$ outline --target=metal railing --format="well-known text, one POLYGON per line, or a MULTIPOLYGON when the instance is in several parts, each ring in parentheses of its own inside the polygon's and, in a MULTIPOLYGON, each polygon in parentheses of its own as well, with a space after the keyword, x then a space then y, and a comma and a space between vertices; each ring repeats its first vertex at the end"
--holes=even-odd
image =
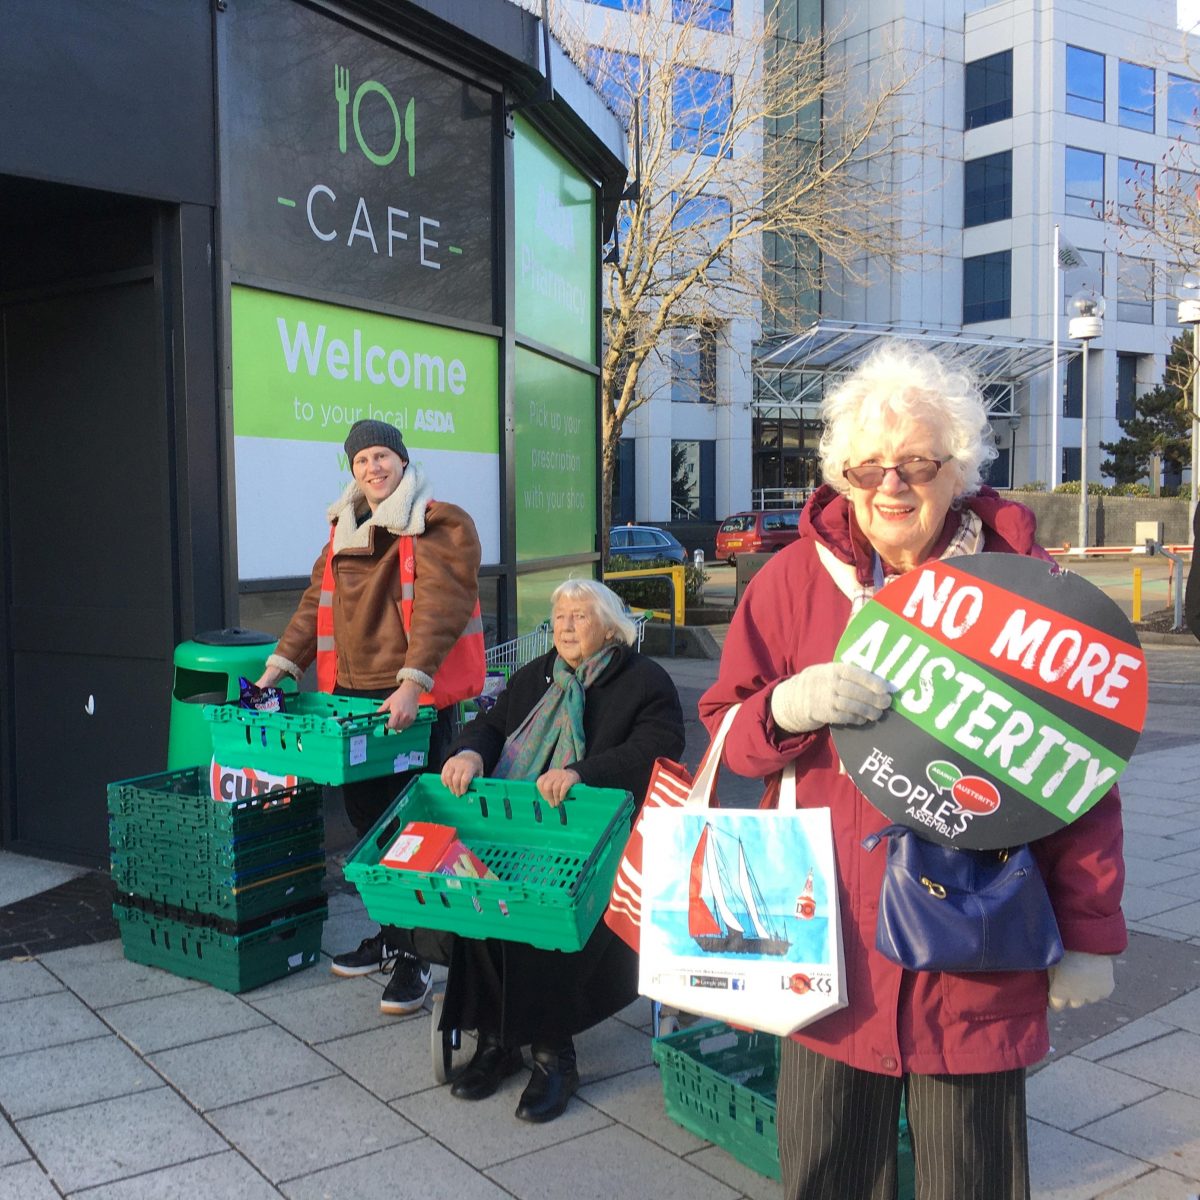
POLYGON ((815 489, 811 488, 763 488, 752 490, 752 507, 758 511, 798 508, 802 508, 815 489))
POLYGON ((1183 616, 1185 580, 1186 573, 1182 557, 1170 550, 1157 540, 1147 539, 1145 543, 1145 552, 1149 555, 1161 554, 1173 563, 1173 574, 1174 615, 1172 632, 1186 632, 1186 627, 1183 616))
POLYGON ((551 627, 549 621, 545 621, 530 632, 494 646, 485 650, 485 665, 489 668, 507 667, 511 673, 549 651, 552 641, 551 627))
MULTIPOLYGON (((669 622, 669 656, 675 657, 676 626, 685 622, 685 568, 681 565, 673 566, 604 573, 603 578, 606 583, 612 580, 629 579, 658 579, 667 585, 670 599, 670 608, 663 614, 669 622)), ((647 610, 643 616, 642 621, 653 618, 659 614, 654 610, 647 610)), ((641 644, 641 629, 639 628, 638 648, 641 644)))
MULTIPOLYGON (((485 650, 485 664, 487 668, 494 669, 504 667, 512 673, 548 652, 553 644, 552 629, 549 621, 545 621, 530 632, 494 646, 485 650)), ((640 650, 644 635, 647 614, 636 615, 628 614, 634 622, 636 634, 634 648, 640 650)))

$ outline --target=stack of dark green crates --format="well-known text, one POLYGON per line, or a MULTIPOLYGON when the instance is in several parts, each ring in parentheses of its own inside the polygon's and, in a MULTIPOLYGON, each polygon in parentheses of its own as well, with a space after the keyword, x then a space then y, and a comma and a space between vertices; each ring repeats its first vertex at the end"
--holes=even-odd
POLYGON ((112 877, 118 892, 114 909, 127 958, 236 993, 248 990, 314 964, 319 959, 323 921, 327 918, 322 789, 309 783, 225 802, 212 800, 208 767, 192 767, 108 785, 112 877))

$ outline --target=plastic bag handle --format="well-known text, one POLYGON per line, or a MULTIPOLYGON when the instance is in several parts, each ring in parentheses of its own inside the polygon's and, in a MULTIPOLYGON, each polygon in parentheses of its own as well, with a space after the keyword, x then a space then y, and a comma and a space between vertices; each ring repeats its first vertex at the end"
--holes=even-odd
MULTIPOLYGON (((712 793, 720 765, 724 745, 733 721, 742 706, 739 702, 727 709, 703 758, 685 802, 685 807, 710 807, 712 793)), ((778 808, 783 811, 796 811, 795 761, 789 761, 782 774, 778 808)))

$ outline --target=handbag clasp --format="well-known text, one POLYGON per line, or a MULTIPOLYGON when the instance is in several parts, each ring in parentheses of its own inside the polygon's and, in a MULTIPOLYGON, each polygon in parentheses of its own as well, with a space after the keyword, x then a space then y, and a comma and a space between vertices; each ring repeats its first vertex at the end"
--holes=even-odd
POLYGON ((928 891, 932 897, 943 901, 947 895, 946 890, 942 885, 931 880, 925 876, 921 876, 919 881, 928 891))

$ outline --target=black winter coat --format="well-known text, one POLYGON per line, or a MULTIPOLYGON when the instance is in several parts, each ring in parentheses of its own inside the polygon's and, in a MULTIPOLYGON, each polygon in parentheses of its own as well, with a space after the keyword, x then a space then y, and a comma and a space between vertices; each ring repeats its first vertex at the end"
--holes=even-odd
MULTIPOLYGON (((559 1039, 589 1028, 631 1003, 637 997, 637 957, 601 920, 585 947, 576 953, 539 950, 522 943, 458 938, 452 952, 442 1028, 476 1029, 499 1037, 508 1045, 522 1045, 559 1039)), ((584 725, 586 752, 582 760, 568 765, 587 786, 621 788, 631 792, 640 807, 656 757, 680 758, 685 744, 681 705, 673 681, 657 663, 622 646, 615 658, 585 693, 584 725)), ((507 737, 515 731, 551 685, 555 650, 516 672, 493 709, 467 725, 449 751, 472 750, 482 756, 486 775, 494 768, 507 737)))
MULTIPOLYGON (((611 663, 585 693, 584 727, 586 758, 565 766, 577 772, 586 786, 627 789, 641 804, 656 756, 679 757, 685 741, 680 700, 671 678, 657 663, 622 645, 611 663)), ((552 651, 515 672, 493 708, 467 725, 448 753, 471 749, 483 758, 485 776, 494 769, 507 738, 517 729, 550 687, 557 651, 552 651)))

